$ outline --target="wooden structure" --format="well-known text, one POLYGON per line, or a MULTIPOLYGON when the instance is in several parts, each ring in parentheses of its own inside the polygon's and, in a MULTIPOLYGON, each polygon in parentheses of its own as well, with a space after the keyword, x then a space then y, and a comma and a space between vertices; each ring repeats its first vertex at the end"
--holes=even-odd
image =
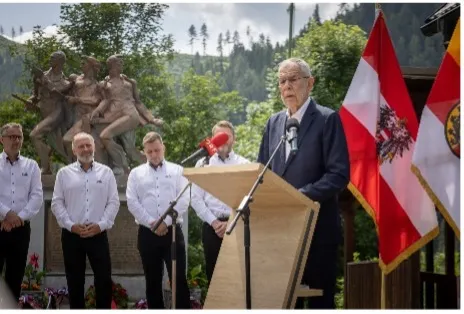
MULTIPOLYGON (((293 308, 298 296, 320 296, 322 291, 301 287, 300 284, 320 205, 310 200, 273 172, 266 171, 263 182, 255 191, 251 205, 250 225, 251 231, 251 303, 253 309, 286 309, 293 308)), ((246 309, 244 234, 243 223, 240 219, 230 235, 225 235, 209 288, 204 307, 208 309, 246 309)), ((194 168, 184 169, 184 176, 232 208, 238 208, 242 200, 249 192, 265 166, 257 163, 218 167, 194 168)))

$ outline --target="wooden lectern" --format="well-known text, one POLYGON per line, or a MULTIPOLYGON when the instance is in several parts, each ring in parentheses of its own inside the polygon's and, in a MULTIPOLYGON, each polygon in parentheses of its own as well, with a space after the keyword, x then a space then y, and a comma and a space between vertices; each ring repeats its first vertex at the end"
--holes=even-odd
MULTIPOLYGON (((259 185, 250 204, 251 256, 251 297, 253 309, 293 309, 298 296, 321 296, 323 291, 302 287, 300 284, 319 210, 319 204, 309 199, 269 169, 265 174, 263 183, 259 185)), ((240 219, 232 233, 224 236, 223 241, 204 305, 205 309, 245 309, 245 277, 244 236, 243 223, 240 219)), ((183 176, 235 210, 228 221, 232 221, 242 200, 249 192, 264 167, 262 164, 252 163, 240 165, 184 169, 183 176)))

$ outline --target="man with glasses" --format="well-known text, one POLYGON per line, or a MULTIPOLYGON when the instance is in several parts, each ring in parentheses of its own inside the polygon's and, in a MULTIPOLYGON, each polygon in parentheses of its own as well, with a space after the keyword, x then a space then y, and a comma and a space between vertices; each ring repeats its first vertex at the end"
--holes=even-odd
POLYGON ((0 142, 4 148, 0 156, 0 271, 1 275, 5 263, 5 280, 16 300, 20 298, 21 285, 26 267, 31 232, 30 221, 39 211, 43 202, 43 193, 39 166, 36 161, 20 155, 20 151, 23 141, 23 134, 21 125, 16 123, 9 123, 0 128, 0 142))
MULTIPOLYGON (((282 146, 270 165, 272 170, 310 199, 319 202, 321 206, 307 261, 305 266, 302 282, 311 288, 323 290, 323 296, 308 298, 309 308, 320 309, 326 309, 335 308, 334 298, 336 281, 336 266, 338 246, 341 242, 341 224, 338 206, 338 195, 349 183, 350 168, 349 158, 344 130, 338 113, 331 109, 317 104, 310 94, 314 84, 314 78, 307 63, 302 59, 292 58, 282 62, 279 67, 279 87, 282 101, 287 109, 271 116, 267 123, 259 151, 258 162, 266 164, 282 135, 286 132, 285 128, 287 119, 294 118, 300 123, 297 141, 299 150, 294 154, 290 154, 290 146, 288 142, 282 146)), ((304 300, 300 297, 297 301, 296 308, 304 308, 304 300)))

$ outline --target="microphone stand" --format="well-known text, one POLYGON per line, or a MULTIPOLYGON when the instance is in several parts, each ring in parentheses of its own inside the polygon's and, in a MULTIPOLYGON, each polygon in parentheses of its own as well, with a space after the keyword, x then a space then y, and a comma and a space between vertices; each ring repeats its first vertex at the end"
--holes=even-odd
POLYGON ((250 247, 250 229, 249 222, 250 210, 249 205, 253 200, 253 195, 259 185, 263 183, 263 178, 265 173, 280 147, 284 143, 286 139, 286 135, 283 135, 279 143, 269 159, 267 163, 255 182, 248 195, 244 197, 237 210, 236 209, 237 213, 233 220, 226 230, 226 234, 230 235, 233 230, 234 229, 239 218, 242 217, 244 222, 244 238, 245 260, 246 290, 246 308, 251 310, 251 278, 250 247))
POLYGON ((154 233, 160 225, 168 215, 172 217, 172 233, 171 256, 172 263, 171 268, 172 268, 171 275, 171 295, 172 293, 171 302, 171 308, 174 309, 176 308, 176 290, 177 281, 176 283, 177 269, 177 260, 176 233, 178 212, 174 208, 180 198, 192 183, 190 181, 179 194, 174 201, 170 201, 170 205, 160 218, 155 224, 152 229, 154 233))

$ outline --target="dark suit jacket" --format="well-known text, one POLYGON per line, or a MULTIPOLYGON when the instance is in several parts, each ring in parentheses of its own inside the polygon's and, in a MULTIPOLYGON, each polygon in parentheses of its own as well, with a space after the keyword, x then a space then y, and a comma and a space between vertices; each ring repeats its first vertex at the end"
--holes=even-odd
MULTIPOLYGON (((318 105, 312 98, 301 121, 297 139, 298 149, 296 155, 290 155, 287 162, 285 162, 285 142, 280 148, 270 165, 270 169, 312 200, 320 203, 321 205, 311 247, 317 247, 321 245, 339 244, 341 240, 341 224, 338 203, 338 195, 349 183, 350 167, 349 158, 344 130, 338 113, 329 108, 318 105)), ((258 162, 266 164, 284 134, 287 118, 285 110, 275 114, 268 120, 262 140, 258 157, 258 162)))

